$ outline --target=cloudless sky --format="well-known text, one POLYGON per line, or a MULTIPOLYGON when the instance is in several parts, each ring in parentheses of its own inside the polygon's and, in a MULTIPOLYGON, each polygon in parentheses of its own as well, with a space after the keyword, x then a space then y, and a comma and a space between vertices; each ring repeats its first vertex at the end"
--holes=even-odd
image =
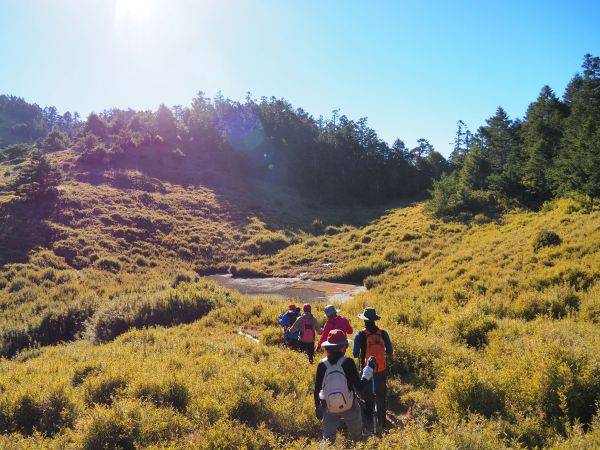
POLYGON ((43 106, 79 112, 82 116, 114 107, 155 110, 160 103, 187 105, 200 89, 213 97, 219 90, 232 99, 243 100, 248 90, 254 97, 269 96, 283 97, 314 115, 329 117, 336 108, 354 120, 367 115, 371 126, 389 143, 400 137, 411 148, 421 136, 428 139, 443 155, 448 155, 459 118, 474 132, 501 104, 513 118, 522 117, 545 83, 551 86, 560 97, 573 74, 579 70, 585 52, 600 57, 600 0, 541 1, 537 0, 467 1, 227 0, 0 0, 0 93, 16 95, 43 106))

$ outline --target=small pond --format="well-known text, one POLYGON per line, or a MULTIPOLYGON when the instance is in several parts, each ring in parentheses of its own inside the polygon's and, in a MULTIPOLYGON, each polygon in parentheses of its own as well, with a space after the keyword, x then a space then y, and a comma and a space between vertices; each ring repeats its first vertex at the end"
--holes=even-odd
POLYGON ((334 301, 343 302, 352 299, 356 294, 366 291, 366 287, 352 284, 328 282, 297 278, 279 278, 275 277, 257 278, 234 278, 230 274, 222 275, 209 275, 204 278, 213 281, 225 287, 236 290, 247 295, 266 295, 278 297, 285 299, 292 299, 306 301, 334 301))

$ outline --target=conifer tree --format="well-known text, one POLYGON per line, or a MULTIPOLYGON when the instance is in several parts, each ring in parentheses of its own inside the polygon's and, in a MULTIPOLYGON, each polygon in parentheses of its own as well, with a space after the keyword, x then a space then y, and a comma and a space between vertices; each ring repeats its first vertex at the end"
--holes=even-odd
POLYGON ((13 183, 13 186, 18 195, 24 200, 29 201, 48 200, 55 197, 57 193, 56 188, 60 182, 60 174, 56 169, 52 167, 44 154, 41 151, 37 150, 32 153, 29 161, 21 170, 13 183))
POLYGON ((559 156, 556 162, 556 170, 552 173, 557 193, 564 193, 570 191, 576 191, 586 194, 593 200, 600 196, 600 58, 588 54, 584 56, 583 75, 576 75, 568 85, 565 96, 565 101, 570 110, 570 114, 567 120, 559 156))
POLYGON ((554 164, 554 159, 558 156, 566 114, 565 106, 557 99, 550 86, 544 86, 541 91, 536 101, 529 106, 525 120, 522 126, 521 133, 523 141, 524 164, 521 171, 523 185, 529 194, 541 200, 545 200, 551 196, 550 178, 549 174, 554 164))

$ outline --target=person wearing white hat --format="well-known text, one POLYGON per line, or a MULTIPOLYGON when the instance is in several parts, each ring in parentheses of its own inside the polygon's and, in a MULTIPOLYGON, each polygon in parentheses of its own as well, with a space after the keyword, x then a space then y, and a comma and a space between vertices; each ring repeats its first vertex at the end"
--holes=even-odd
POLYGON ((327 318, 326 322, 324 325, 322 333, 319 340, 317 344, 317 351, 321 348, 322 343, 327 339, 329 331, 336 329, 342 330, 347 336, 353 333, 353 329, 349 322, 347 318, 336 315, 340 312, 332 305, 327 305, 324 310, 324 312, 327 318))

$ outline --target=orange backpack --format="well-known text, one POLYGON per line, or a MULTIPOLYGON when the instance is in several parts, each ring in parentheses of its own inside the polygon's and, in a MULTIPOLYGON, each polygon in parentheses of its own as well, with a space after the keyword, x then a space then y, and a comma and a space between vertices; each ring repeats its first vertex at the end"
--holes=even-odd
POLYGON ((374 356, 377 362, 377 366, 374 370, 375 373, 379 373, 384 371, 386 367, 385 348, 384 340, 382 336, 382 330, 378 330, 373 333, 369 331, 366 328, 362 330, 366 337, 366 345, 365 364, 368 359, 372 356, 374 356))

